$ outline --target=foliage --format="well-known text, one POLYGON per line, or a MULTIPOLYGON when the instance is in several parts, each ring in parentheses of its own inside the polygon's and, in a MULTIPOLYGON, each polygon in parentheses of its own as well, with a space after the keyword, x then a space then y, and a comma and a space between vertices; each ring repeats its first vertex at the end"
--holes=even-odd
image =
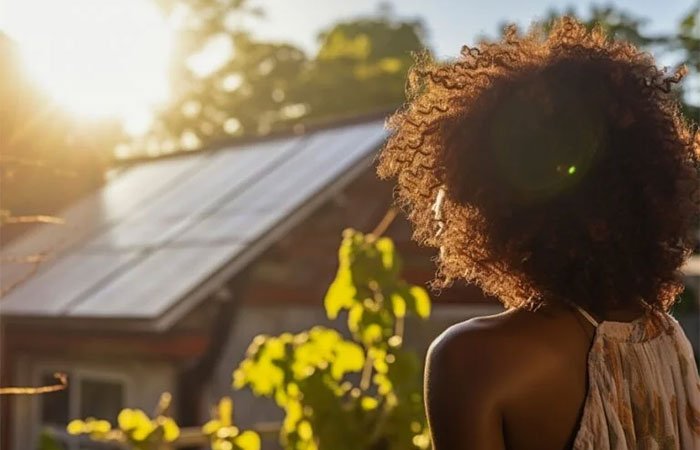
POLYGON ((72 420, 67 427, 68 433, 74 435, 87 434, 93 441, 118 442, 127 445, 135 450, 148 450, 158 448, 161 444, 175 441, 179 436, 180 432, 179 428, 173 419, 165 414, 171 402, 170 394, 163 393, 159 403, 158 412, 154 418, 150 418, 145 412, 139 409, 123 409, 119 414, 117 420, 118 428, 112 428, 112 424, 108 421, 103 419, 89 418, 82 420, 72 420))
MULTIPOLYGON (((354 115, 396 108, 403 102, 406 72, 413 61, 412 53, 426 48, 424 27, 420 21, 397 19, 389 6, 369 16, 332 24, 319 34, 319 51, 314 55, 308 55, 299 48, 287 43, 266 42, 254 39, 244 25, 247 18, 263 16, 262 11, 249 5, 247 0, 156 0, 171 22, 179 17, 178 38, 172 66, 172 99, 157 112, 154 124, 149 133, 122 146, 125 156, 142 155, 151 156, 183 150, 192 150, 236 136, 262 135, 281 130, 296 129, 307 124, 340 116, 354 115), (210 70, 200 71, 193 63, 206 58, 216 46, 227 49, 224 58, 210 70)), ((593 6, 584 22, 591 26, 598 23, 618 39, 624 39, 658 54, 678 53, 694 75, 700 62, 696 19, 697 9, 690 10, 674 34, 651 35, 642 31, 646 20, 611 6, 593 6)), ((677 90, 684 112, 690 117, 697 118, 699 112, 696 105, 688 104, 684 90, 688 87, 680 86, 677 90)), ((545 31, 553 19, 563 13, 551 9, 542 24, 545 31)), ((573 8, 564 13, 577 15, 573 8)))
MULTIPOLYGON (((161 397, 155 418, 151 418, 140 409, 123 409, 119 414, 117 420, 118 428, 112 428, 112 424, 105 419, 88 418, 84 420, 72 420, 67 427, 68 433, 74 435, 86 435, 93 441, 120 443, 134 450, 156 450, 162 448, 165 444, 175 442, 180 435, 180 429, 174 420, 166 414, 172 401, 169 393, 163 393, 161 397)), ((260 450, 260 438, 257 433, 248 430, 241 432, 232 422, 233 405, 230 398, 223 397, 212 414, 213 418, 202 427, 202 434, 208 437, 212 450, 260 450)))
POLYGON ((255 41, 241 25, 241 21, 247 17, 263 15, 260 10, 249 6, 246 0, 156 0, 170 19, 178 23, 176 48, 172 63, 171 88, 173 98, 158 111, 154 126, 146 136, 131 142, 132 149, 154 155, 176 151, 180 149, 191 150, 226 137, 244 134, 268 134, 276 122, 285 119, 291 109, 285 99, 287 84, 296 78, 306 58, 300 50, 290 45, 255 41))
MULTIPOLYGON (((319 326, 295 335, 288 332, 276 337, 262 335, 255 338, 248 350, 247 357, 233 374, 235 388, 250 387, 256 395, 273 398, 286 414, 281 431, 281 439, 286 448, 303 450, 320 448, 347 449, 423 449, 430 446, 421 393, 421 365, 415 353, 403 348, 404 320, 411 315, 427 320, 432 305, 427 292, 421 287, 411 285, 400 277, 401 260, 391 239, 349 230, 344 231, 339 253, 339 270, 324 299, 327 316, 334 320, 344 313, 351 340, 335 330, 319 326)), ((107 420, 91 418, 72 421, 68 426, 69 434, 87 434, 92 440, 118 442, 137 450, 152 450, 179 437, 179 427, 167 414, 170 404, 170 394, 162 395, 156 417, 151 418, 139 409, 123 409, 117 418, 118 428, 113 428, 107 420)), ((202 433, 209 438, 212 450, 260 450, 260 437, 253 431, 240 431, 232 422, 233 405, 230 398, 223 397, 209 420, 202 428, 202 433)))
POLYGON ((421 365, 415 354, 402 348, 404 320, 410 314, 426 319, 430 313, 430 300, 424 288, 410 285, 400 277, 401 261, 391 240, 346 229, 339 252, 339 270, 326 295, 325 306, 328 317, 335 320, 341 312, 347 314, 347 326, 353 339, 346 339, 338 331, 318 326, 295 335, 287 333, 275 337, 263 335, 256 337, 248 350, 246 358, 234 373, 234 388, 249 387, 257 395, 273 398, 286 414, 281 432, 281 442, 287 449, 394 449, 427 448, 429 444, 421 393, 421 365))
POLYGON ((182 150, 191 150, 235 136, 248 135, 262 135, 334 116, 365 113, 398 106, 403 100, 405 74, 412 60, 410 52, 423 48, 421 23, 394 20, 388 12, 374 17, 336 24, 319 35, 320 51, 311 59, 301 49, 286 43, 265 42, 254 39, 242 24, 246 17, 263 15, 261 11, 248 6, 246 0, 157 0, 170 18, 188 11, 178 31, 179 40, 173 63, 172 88, 173 98, 158 111, 155 122, 149 133, 122 146, 126 154, 133 153, 153 156, 182 150), (226 49, 223 59, 208 70, 199 70, 196 63, 211 54, 212 48, 226 49))
POLYGON ((233 403, 229 397, 223 397, 219 402, 212 419, 202 427, 202 431, 210 440, 212 450, 259 450, 261 445, 260 438, 258 434, 250 430, 241 432, 233 424, 233 403))
POLYGON ((69 202, 100 185, 104 171, 114 158, 139 156, 153 157, 182 150, 192 150, 240 135, 264 135, 275 131, 296 129, 310 122, 340 115, 360 114, 398 106, 402 101, 406 68, 410 63, 410 52, 422 48, 422 26, 418 23, 394 19, 389 12, 331 26, 319 36, 320 52, 311 56, 292 44, 268 42, 252 38, 244 24, 248 19, 262 16, 263 12, 245 0, 154 0, 174 28, 174 41, 171 59, 171 98, 156 110, 151 128, 142 136, 128 136, 116 120, 105 120, 88 123, 56 108, 48 97, 41 93, 22 70, 14 43, 0 31, 0 77, 7 82, 0 86, 0 120, 5 138, 0 145, 2 208, 7 215, 53 214, 69 202), (224 56, 206 71, 197 63, 212 57, 218 48, 224 56))
POLYGON ((298 102, 306 102, 309 107, 307 118, 314 118, 395 108, 403 102, 407 69, 413 64, 413 53, 420 51, 425 47, 423 26, 421 22, 394 19, 390 10, 375 16, 337 23, 319 34, 320 48, 315 58, 295 84, 292 94, 298 102))

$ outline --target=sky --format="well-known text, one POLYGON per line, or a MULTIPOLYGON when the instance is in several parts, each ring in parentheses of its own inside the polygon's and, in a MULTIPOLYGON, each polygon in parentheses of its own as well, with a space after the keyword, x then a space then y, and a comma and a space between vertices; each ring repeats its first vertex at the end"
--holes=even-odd
MULTIPOLYGON (((72 112, 83 117, 116 117, 121 119, 130 134, 137 135, 149 128, 154 105, 167 100, 169 91, 168 64, 173 34, 177 28, 177 19, 163 17, 153 1, 143 0, 0 0, 0 27, 17 41, 27 72, 59 103, 72 112)), ((515 22, 523 29, 552 9, 563 13, 570 4, 584 18, 590 10, 592 1, 552 0, 366 0, 247 0, 250 7, 258 7, 265 13, 262 19, 254 19, 249 15, 241 17, 246 28, 261 40, 287 42, 303 48, 312 57, 316 53, 318 33, 336 22, 375 14, 382 3, 391 3, 395 17, 406 20, 421 19, 427 32, 427 44, 439 59, 457 57, 463 44, 473 45, 479 36, 499 36, 499 26, 505 22, 515 22)), ((641 32, 652 34, 672 34, 676 29, 680 20, 698 0, 611 0, 614 6, 635 16, 648 19, 641 32)), ((202 52, 220 63, 231 56, 225 51, 214 50, 202 52)), ((674 66, 679 62, 673 54, 656 59, 660 65, 674 66)), ((688 89, 691 103, 700 105, 700 89, 688 89)), ((203 60, 201 66, 210 71, 219 66, 203 60)), ((687 80, 694 85, 700 85, 700 80, 687 80)), ((230 40, 226 37, 222 42, 230 47, 230 40)))
MULTIPOLYGON (((681 16, 689 11, 698 0, 617 0, 609 2, 600 2, 561 0, 392 0, 392 4, 398 16, 404 18, 422 18, 428 31, 429 44, 438 57, 456 57, 462 45, 474 42, 475 38, 480 35, 496 36, 500 22, 513 21, 524 28, 533 20, 544 16, 551 7, 561 11, 573 4, 579 14, 586 14, 592 4, 611 4, 650 21, 642 30, 654 33, 674 30, 681 16)), ((316 36, 321 29, 340 19, 348 19, 376 11, 381 0, 249 0, 250 5, 259 6, 265 11, 266 17, 254 23, 252 31, 255 35, 274 40, 292 42, 311 52, 316 49, 316 36)))

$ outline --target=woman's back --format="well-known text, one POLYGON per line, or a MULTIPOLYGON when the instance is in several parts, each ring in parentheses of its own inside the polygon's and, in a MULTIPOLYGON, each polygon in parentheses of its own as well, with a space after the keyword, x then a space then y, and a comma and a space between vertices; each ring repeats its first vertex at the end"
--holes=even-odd
POLYGON ((659 334, 657 326, 646 320, 637 320, 629 323, 605 322, 597 330, 581 316, 568 309, 551 308, 534 312, 515 310, 494 316, 467 321, 451 328, 434 343, 428 358, 426 393, 429 419, 436 447, 454 449, 505 448, 517 450, 665 448, 678 449, 697 448, 699 439, 697 413, 700 396, 697 374, 688 342, 676 322, 670 318, 671 334, 659 334), (631 374, 640 371, 658 373, 646 379, 631 374), (666 420, 675 406, 680 421, 666 420), (675 366, 687 376, 668 377, 675 366), (662 425, 670 431, 660 437, 658 430, 662 425), (676 399, 683 397, 685 404, 672 403, 674 394, 676 399), (608 358, 620 364, 608 367, 608 358), (617 432, 621 429, 630 431, 620 437, 617 432), (646 445, 656 440, 659 447, 646 445))

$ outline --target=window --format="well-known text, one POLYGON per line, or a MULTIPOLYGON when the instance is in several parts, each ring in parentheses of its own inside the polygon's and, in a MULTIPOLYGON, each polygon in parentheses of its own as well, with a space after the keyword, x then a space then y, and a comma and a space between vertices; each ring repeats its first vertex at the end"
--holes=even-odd
POLYGON ((116 419, 118 414, 123 408, 123 384, 119 382, 99 380, 100 379, 83 378, 80 382, 80 402, 79 415, 81 418, 92 417, 104 419, 111 421, 113 426, 116 425, 116 419))
MULTIPOLYGON (((42 405, 41 406, 41 420, 43 424, 58 426, 64 426, 69 422, 70 408, 70 398, 71 384, 69 384, 66 389, 59 391, 45 394, 41 396, 42 405)), ((57 381, 53 375, 45 372, 41 377, 41 386, 56 385, 57 381)))
MULTIPOLYGON (((92 417, 109 420, 115 427, 118 414, 125 407, 126 389, 125 379, 108 372, 75 369, 67 372, 62 371, 68 375, 68 386, 64 390, 45 394, 37 397, 39 404, 38 419, 39 421, 35 436, 37 437, 42 430, 49 429, 54 439, 67 450, 104 449, 105 446, 71 436, 66 433, 66 426, 72 419, 92 417)), ((53 376, 54 370, 41 370, 38 379, 42 385, 54 385, 57 381, 53 376)))

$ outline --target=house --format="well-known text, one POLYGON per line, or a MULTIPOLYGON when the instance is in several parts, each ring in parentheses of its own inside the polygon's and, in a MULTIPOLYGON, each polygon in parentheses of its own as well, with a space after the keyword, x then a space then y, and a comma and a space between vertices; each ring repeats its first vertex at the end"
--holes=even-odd
MULTIPOLYGON (((33 449, 42 426, 62 430, 70 419, 91 416, 113 419, 124 406, 152 411, 162 391, 173 392, 175 415, 181 425, 193 425, 207 421, 209 408, 221 395, 231 395, 231 375, 255 334, 295 332, 326 321, 321 299, 335 274, 341 231, 348 226, 370 232, 384 216, 391 202, 391 184, 377 179, 371 164, 386 135, 382 117, 370 117, 311 129, 303 133, 280 135, 131 164, 114 172, 103 187, 62 211, 65 226, 42 225, 2 248, 0 319, 2 334, 1 382, 3 386, 51 384, 54 371, 69 374, 69 388, 53 395, 2 397, 1 447, 16 450, 33 449), (22 261, 35 254, 43 257, 39 264, 22 261)), ((498 311, 500 307, 471 286, 456 286, 437 297, 431 322, 411 324, 407 338, 420 352, 436 334, 450 324, 475 315, 498 311)), ((433 277, 432 252, 411 243, 409 224, 398 217, 384 233, 394 239, 405 260, 405 276, 414 283, 424 283, 433 277)), ((238 421, 243 427, 280 417, 269 401, 253 398, 248 392, 234 393, 238 421)))

